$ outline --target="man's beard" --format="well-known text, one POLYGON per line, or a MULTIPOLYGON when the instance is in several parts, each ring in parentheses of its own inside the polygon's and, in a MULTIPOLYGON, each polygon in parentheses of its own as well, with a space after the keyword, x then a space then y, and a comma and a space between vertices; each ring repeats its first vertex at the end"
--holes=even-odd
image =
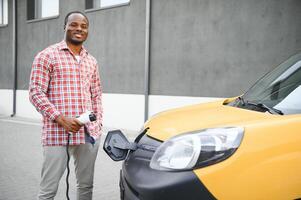
POLYGON ((77 46, 78 45, 82 45, 84 41, 80 41, 72 39, 73 38, 68 38, 68 41, 72 44, 77 46))

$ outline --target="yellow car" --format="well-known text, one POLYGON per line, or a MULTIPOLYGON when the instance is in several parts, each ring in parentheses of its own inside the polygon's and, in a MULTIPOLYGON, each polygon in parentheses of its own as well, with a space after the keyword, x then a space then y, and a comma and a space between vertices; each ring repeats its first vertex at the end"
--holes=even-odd
POLYGON ((244 95, 234 98, 225 99, 211 103, 195 105, 167 111, 154 116, 144 124, 144 130, 133 143, 128 142, 120 131, 109 132, 104 144, 104 149, 114 161, 124 160, 120 176, 120 191, 122 200, 177 200, 223 199, 229 200, 264 199, 301 199, 301 61, 301 53, 293 56, 266 75, 250 88, 244 95))

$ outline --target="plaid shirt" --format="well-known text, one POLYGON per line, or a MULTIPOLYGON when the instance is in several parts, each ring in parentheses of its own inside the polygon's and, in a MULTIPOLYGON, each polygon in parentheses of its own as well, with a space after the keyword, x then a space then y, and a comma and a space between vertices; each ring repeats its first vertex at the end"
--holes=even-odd
MULTIPOLYGON (((45 146, 49 146, 66 145, 68 133, 64 128, 54 121, 60 115, 71 118, 78 116, 88 110, 96 113, 97 121, 89 123, 85 125, 90 135, 97 139, 101 135, 102 121, 102 107, 101 100, 102 92, 97 62, 95 58, 88 53, 84 47, 80 53, 80 59, 79 63, 72 52, 68 47, 65 41, 61 42, 53 45, 38 53, 33 62, 29 88, 29 98, 31 102, 43 116, 42 143, 45 146)), ((79 132, 70 135, 70 145, 77 145, 85 143, 84 127, 82 127, 79 132)))

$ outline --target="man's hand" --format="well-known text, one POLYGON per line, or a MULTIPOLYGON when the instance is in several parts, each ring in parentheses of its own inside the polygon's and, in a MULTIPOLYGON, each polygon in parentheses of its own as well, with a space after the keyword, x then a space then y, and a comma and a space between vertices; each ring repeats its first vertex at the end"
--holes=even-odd
POLYGON ((83 125, 78 119, 74 118, 68 118, 61 115, 61 116, 58 117, 55 121, 67 131, 73 133, 75 133, 79 131, 79 130, 83 125))

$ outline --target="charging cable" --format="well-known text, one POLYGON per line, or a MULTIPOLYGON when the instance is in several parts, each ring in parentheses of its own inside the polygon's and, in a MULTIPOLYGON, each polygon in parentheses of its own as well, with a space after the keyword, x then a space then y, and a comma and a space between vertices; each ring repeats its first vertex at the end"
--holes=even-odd
MULTIPOLYGON (((67 167, 66 184, 66 196, 67 200, 70 200, 69 193, 69 181, 70 169, 69 165, 70 161, 69 147, 70 141, 70 137, 71 133, 68 133, 67 140, 66 148, 67 158, 67 167)), ((87 124, 85 123, 96 121, 96 116, 93 112, 89 111, 87 111, 78 117, 76 118, 83 124, 87 124)), ((90 140, 95 142, 94 138, 90 136, 89 135, 90 140)))
POLYGON ((72 134, 68 133, 67 143, 66 147, 67 159, 67 168, 66 183, 66 194, 67 200, 70 200, 69 195, 69 180, 68 182, 69 178, 70 170, 69 164, 70 160, 69 149, 69 145, 70 135, 72 134))

